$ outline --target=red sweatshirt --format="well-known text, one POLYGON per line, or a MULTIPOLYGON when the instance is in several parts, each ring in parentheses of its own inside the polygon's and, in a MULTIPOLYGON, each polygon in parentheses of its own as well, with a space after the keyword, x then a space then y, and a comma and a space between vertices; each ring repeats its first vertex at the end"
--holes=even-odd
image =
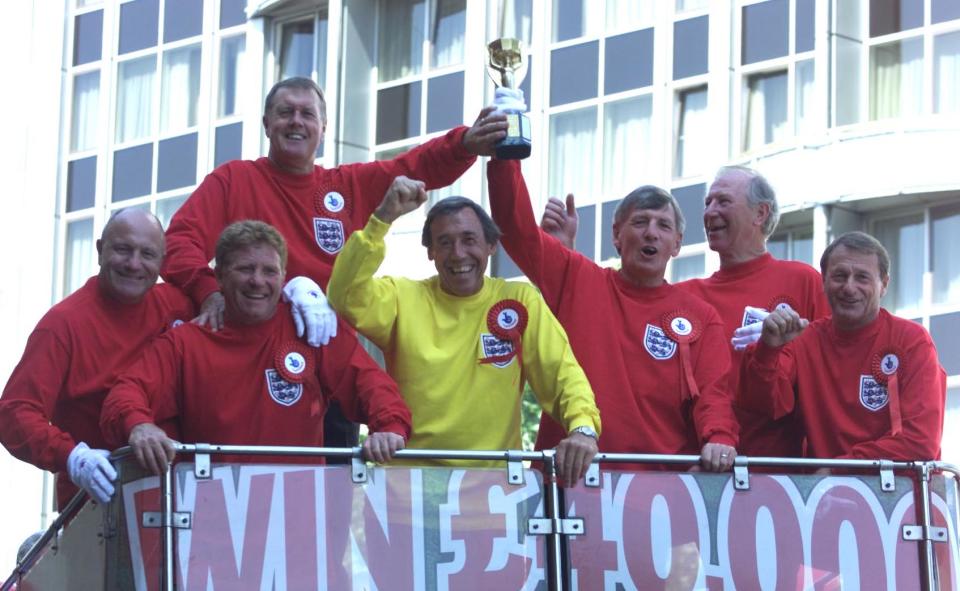
POLYGON ((471 166, 476 158, 462 147, 462 139, 466 128, 459 127, 391 160, 344 165, 331 169, 316 167, 312 174, 296 175, 279 170, 266 157, 253 161, 231 161, 219 167, 207 176, 174 216, 167 232, 167 253, 162 270, 163 279, 182 288, 198 306, 218 288, 213 272, 208 263, 214 256, 216 242, 222 230, 232 222, 255 218, 273 225, 286 239, 289 252, 287 277, 309 276, 325 288, 336 256, 350 233, 363 227, 396 176, 405 175, 425 182, 428 190, 449 185, 471 166))
POLYGON ((23 356, 11 375, 0 399, 0 440, 13 456, 47 470, 57 472, 57 497, 59 508, 63 507, 78 490, 66 475, 66 462, 70 452, 81 440, 93 448, 109 448, 99 429, 101 404, 115 378, 139 357, 144 345, 163 332, 176 320, 188 321, 194 316, 192 304, 180 291, 168 284, 153 286, 138 304, 125 305, 105 297, 99 290, 97 277, 92 277, 82 287, 49 310, 40 321, 28 339, 23 356))
POLYGON ((310 348, 297 339, 288 304, 280 304, 272 319, 254 326, 229 326, 215 333, 196 325, 186 325, 157 339, 112 389, 104 402, 100 425, 109 443, 124 445, 134 425, 178 417, 182 442, 260 445, 322 446, 323 417, 329 400, 335 399, 349 419, 368 423, 372 431, 391 431, 408 438, 412 419, 394 381, 377 366, 342 322, 337 337, 324 347, 310 348), (284 361, 290 353, 299 353, 301 362, 306 364, 300 375, 301 382, 284 378, 284 361))
MULTIPOLYGON (((703 443, 713 442, 736 445, 738 431, 730 396, 725 387, 729 361, 724 329, 716 312, 707 303, 668 284, 655 288, 639 288, 627 282, 617 270, 602 268, 538 229, 519 165, 514 161, 489 161, 488 175, 493 216, 504 233, 501 240, 509 255, 539 289, 568 334, 574 351, 594 390, 604 429, 598 445, 602 452, 681 454, 699 454, 703 443), (700 395, 692 396, 681 363, 681 345, 666 335, 666 315, 674 312, 689 320, 698 336, 689 346, 690 371, 700 395)), ((536 447, 552 448, 567 434, 544 414, 536 447)))
POLYGON ((808 440, 807 456, 819 458, 889 459, 906 461, 939 459, 946 393, 946 378, 929 333, 918 323, 896 317, 881 309, 878 318, 867 326, 852 332, 839 332, 828 317, 810 325, 802 334, 782 348, 769 348, 761 342, 748 348, 741 373, 742 403, 768 416, 779 417, 798 409, 808 440), (888 376, 893 367, 897 380, 901 433, 893 434, 897 402, 882 381, 887 377, 876 378, 877 372, 888 376), (886 364, 887 372, 878 368, 882 359, 886 364))
MULTIPOLYGON (((691 280, 678 284, 679 287, 704 299, 715 307, 723 321, 726 346, 731 355, 730 389, 735 398, 740 390, 739 383, 744 352, 734 350, 729 342, 734 330, 757 320, 749 317, 744 308, 749 306, 770 311, 782 303, 787 303, 803 317, 812 321, 829 314, 830 310, 823 292, 821 274, 805 263, 776 260, 768 253, 753 260, 716 272, 708 278, 691 280)), ((738 452, 745 455, 784 457, 798 457, 802 455, 803 434, 795 417, 785 416, 774 422, 767 417, 737 406, 736 410, 740 428, 740 445, 738 452)))

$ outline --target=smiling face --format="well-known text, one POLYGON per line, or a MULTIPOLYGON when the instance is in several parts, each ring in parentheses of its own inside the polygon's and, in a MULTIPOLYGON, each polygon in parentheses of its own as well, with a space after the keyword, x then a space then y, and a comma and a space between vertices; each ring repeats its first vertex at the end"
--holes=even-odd
POLYGON ((830 254, 823 279, 825 293, 832 311, 833 322, 840 331, 856 330, 872 322, 879 314, 880 300, 886 292, 889 277, 882 277, 877 254, 854 251, 840 245, 830 254))
POLYGON ((763 225, 769 213, 769 205, 762 203, 753 206, 749 201, 748 196, 751 178, 746 172, 738 170, 728 170, 713 182, 705 199, 703 221, 709 247, 720 254, 722 263, 726 258, 736 263, 749 259, 765 250, 765 237, 763 233, 763 225))
POLYGON ((673 208, 668 204, 659 209, 633 209, 621 223, 615 223, 613 227, 614 244, 621 256, 621 273, 633 284, 646 287, 656 287, 663 283, 665 269, 670 259, 678 254, 682 243, 682 234, 678 231, 673 208))
POLYGON ((270 105, 263 117, 263 123, 266 134, 270 141, 269 156, 270 160, 283 170, 299 174, 312 173, 316 150, 323 138, 326 122, 321 110, 320 97, 311 88, 285 87, 279 89, 273 97, 270 105))
POLYGON ((490 257, 496 250, 496 245, 487 243, 484 236, 482 224, 476 213, 468 206, 451 213, 436 217, 431 223, 432 242, 428 249, 428 258, 435 263, 442 289, 449 294, 462 297, 470 296, 480 291, 483 285, 485 271, 490 257))
POLYGON ((99 288, 107 297, 126 304, 139 302, 157 280, 164 253, 164 236, 157 220, 151 214, 138 210, 127 210, 116 215, 107 225, 100 240, 96 244, 100 269, 98 276, 99 288))
POLYGON ((230 254, 225 264, 216 268, 216 274, 220 289, 225 301, 225 317, 228 322, 244 325, 258 324, 270 319, 276 310, 281 293, 285 272, 281 262, 281 258, 276 249, 267 244, 258 243, 237 250, 230 254))

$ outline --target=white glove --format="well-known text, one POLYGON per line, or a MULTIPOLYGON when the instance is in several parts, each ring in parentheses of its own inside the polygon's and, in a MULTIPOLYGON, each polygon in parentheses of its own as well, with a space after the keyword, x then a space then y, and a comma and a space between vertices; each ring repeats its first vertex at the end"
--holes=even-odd
POLYGON ((109 502, 115 490, 112 482, 117 478, 117 473, 108 459, 110 452, 102 449, 91 449, 85 442, 79 442, 69 454, 67 461, 67 469, 72 482, 82 489, 100 504, 105 504, 109 502))
POLYGON ((303 337, 306 327, 306 341, 310 346, 315 347, 328 344, 331 338, 337 336, 337 318, 335 313, 329 305, 321 288, 310 278, 303 276, 298 276, 288 281, 283 290, 284 299, 292 304, 292 314, 297 330, 298 337, 303 337))
POLYGON ((762 332, 762 326, 763 322, 770 313, 762 308, 757 308, 750 306, 744 306, 745 317, 754 319, 754 322, 736 329, 731 340, 731 344, 735 350, 741 351, 759 340, 762 332))
POLYGON ((523 91, 520 89, 513 89, 505 87, 496 87, 494 95, 493 106, 497 108, 496 114, 508 111, 525 112, 527 109, 524 99, 523 91))

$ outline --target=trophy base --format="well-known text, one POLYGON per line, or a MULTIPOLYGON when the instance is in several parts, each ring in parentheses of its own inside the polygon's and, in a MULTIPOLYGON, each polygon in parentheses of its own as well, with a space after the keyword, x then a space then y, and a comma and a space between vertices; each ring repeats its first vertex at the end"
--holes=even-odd
POLYGON ((496 144, 495 149, 496 158, 503 160, 527 159, 531 152, 530 125, 529 118, 524 113, 507 111, 506 114, 508 125, 506 137, 496 144))

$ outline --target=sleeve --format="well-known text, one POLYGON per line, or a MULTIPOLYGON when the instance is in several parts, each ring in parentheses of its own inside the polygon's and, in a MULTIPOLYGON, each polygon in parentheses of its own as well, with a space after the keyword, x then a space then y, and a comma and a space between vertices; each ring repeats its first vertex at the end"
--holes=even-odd
POLYGON ((904 368, 905 375, 898 385, 903 432, 895 436, 889 433, 881 438, 856 444, 843 458, 873 459, 882 458, 902 461, 939 459, 944 417, 946 393, 946 375, 938 360, 937 352, 928 335, 924 334, 922 340, 907 349, 908 360, 904 368))
POLYGON ((172 336, 168 334, 155 339, 146 349, 142 357, 120 376, 106 397, 101 411, 100 424, 101 430, 108 443, 114 448, 126 445, 131 431, 136 425, 144 423, 162 424, 179 415, 180 369, 178 348, 172 336))
POLYGON ((369 217, 380 203, 388 187, 396 177, 402 175, 425 182, 427 191, 448 186, 458 179, 476 161, 476 156, 468 152, 463 146, 463 137, 467 130, 466 126, 458 126, 447 133, 409 150, 390 160, 376 161, 359 165, 357 181, 361 185, 355 188, 356 194, 364 196, 360 201, 362 218, 369 217))
POLYGON ((227 197, 229 190, 229 183, 224 172, 219 168, 208 175, 175 214, 166 233, 166 253, 161 270, 163 279, 179 287, 194 303, 198 308, 209 295, 219 290, 214 274, 208 262, 214 257, 216 241, 227 222, 227 197))
POLYGON ((699 348, 694 375, 700 394, 693 407, 693 420, 701 445, 711 442, 724 444, 736 447, 739 442, 739 426, 733 408, 733 397, 729 387, 728 375, 731 367, 729 349, 726 345, 723 326, 719 318, 715 316, 708 323, 699 341, 699 348))
POLYGON ((527 188, 518 161, 491 159, 487 167, 487 173, 492 217, 502 231, 501 242, 507 253, 523 272, 541 291, 551 309, 557 309, 571 265, 582 257, 578 253, 567 248, 553 237, 543 232, 537 224, 527 188))
POLYGON ((585 374, 575 357, 565 332, 540 296, 530 288, 532 296, 524 298, 528 313, 528 323, 522 335, 522 357, 524 377, 528 380, 543 409, 569 432, 578 426, 590 426, 600 435, 601 423, 593 391, 585 374))
POLYGON ((796 403, 794 387, 796 380, 796 366, 794 360, 792 343, 780 348, 769 348, 762 340, 747 348, 740 366, 740 386, 736 403, 745 409, 760 413, 774 419, 778 419, 793 412, 796 403))
POLYGON ((352 421, 367 423, 372 432, 390 431, 408 439, 412 428, 411 413, 400 395, 396 382, 373 361, 350 331, 341 326, 338 337, 317 352, 322 358, 318 366, 318 376, 321 382, 337 401, 346 416, 352 421))
POLYGON ((385 255, 384 238, 390 226, 371 215, 365 228, 352 234, 336 259, 327 288, 327 298, 332 307, 351 325, 382 349, 387 349, 393 335, 398 309, 398 296, 395 282, 390 278, 373 278, 385 255))
POLYGON ((806 312, 806 317, 810 322, 828 316, 832 313, 830 307, 823 289, 822 277, 819 272, 813 270, 810 276, 807 299, 809 308, 806 312))
POLYGON ((55 471, 65 470, 67 457, 77 443, 70 435, 50 423, 68 372, 70 353, 52 331, 38 328, 30 335, 20 362, 12 373, 0 399, 0 441, 13 456, 46 470, 55 471))

